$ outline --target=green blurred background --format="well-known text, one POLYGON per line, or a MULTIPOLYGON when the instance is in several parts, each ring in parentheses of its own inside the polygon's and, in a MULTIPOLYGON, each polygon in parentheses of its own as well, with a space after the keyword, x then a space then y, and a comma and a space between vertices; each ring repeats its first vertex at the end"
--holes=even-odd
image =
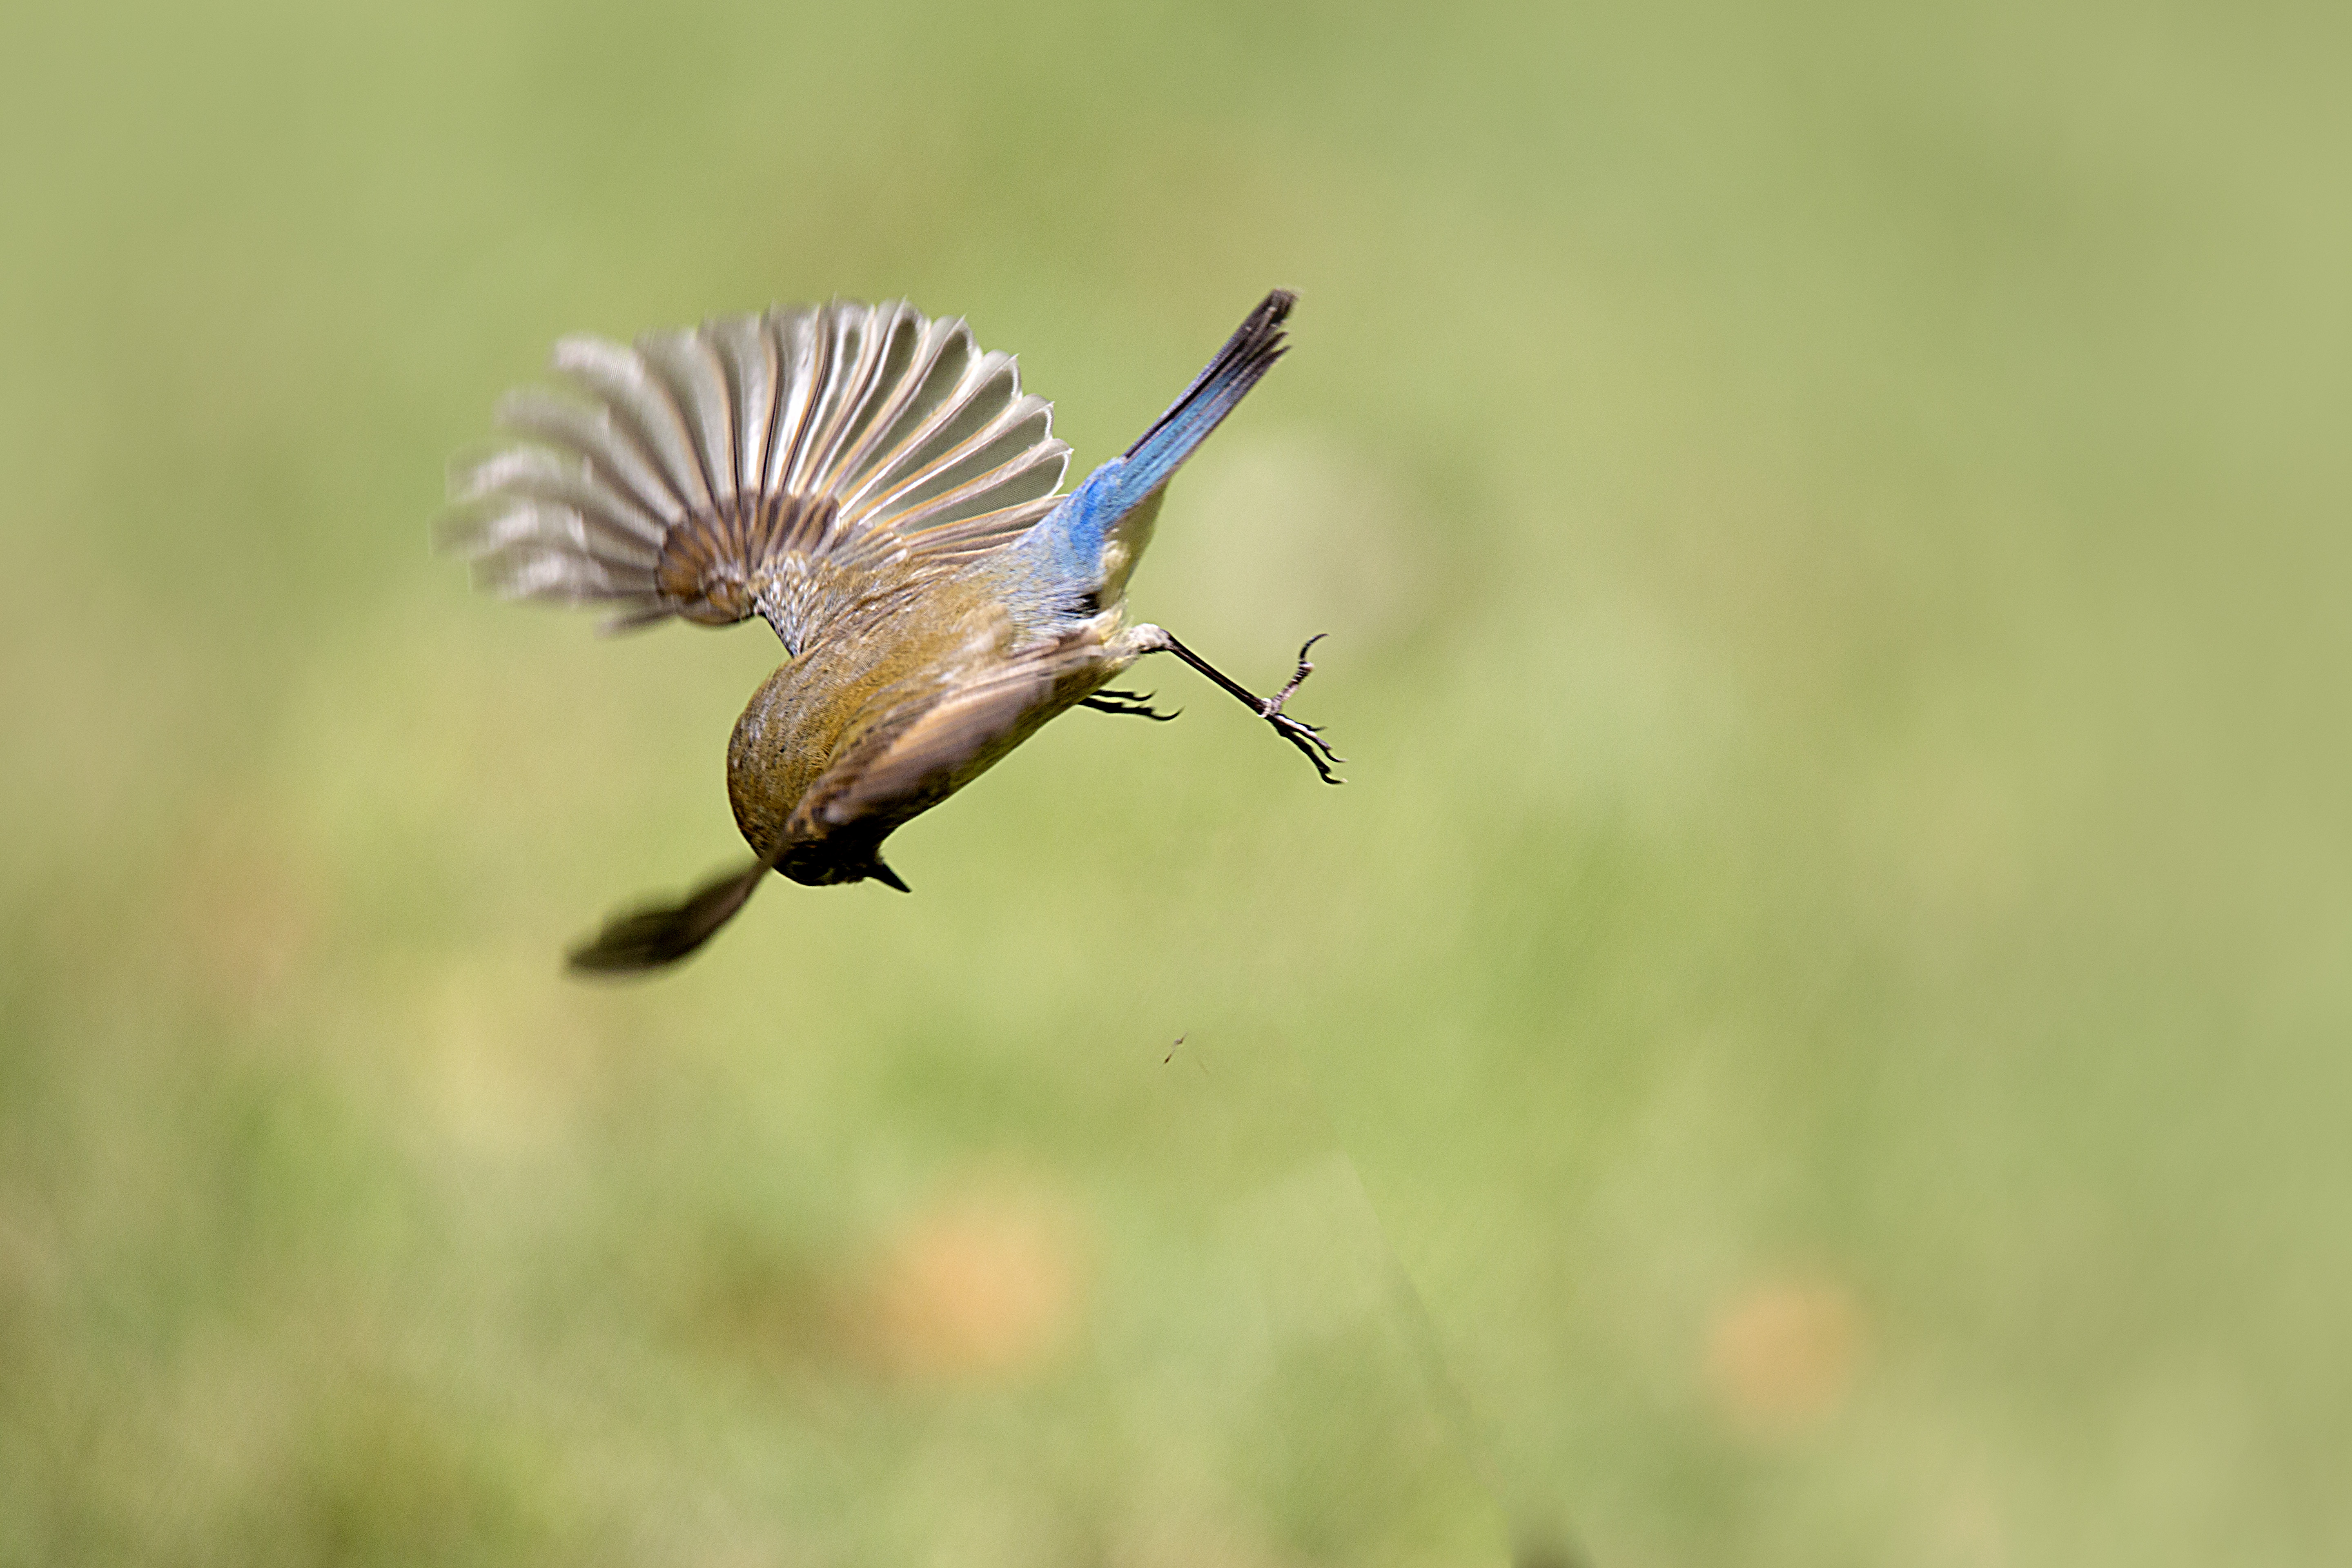
POLYGON ((0 1563, 966 1564, 2189 1564, 2352 1561, 2352 749, 2346 745, 2352 387, 2351 25, 2321 5, 775 7, 12 6, 0 21, 0 1563), (613 908, 737 855, 720 777, 728 728, 778 651, 759 627, 598 640, 584 619, 488 604, 425 548, 446 462, 564 331, 621 335, 786 300, 903 295, 1020 355, 1084 465, 1123 447, 1272 284, 1301 290, 1293 355, 1175 486, 1136 605, 1249 680, 1276 680, 1306 632, 1331 633, 1299 704, 1352 760, 1339 791, 1179 668, 1141 671, 1188 715, 1167 728, 1074 713, 893 846, 916 894, 774 886, 691 967, 635 987, 571 983, 556 955, 613 908))

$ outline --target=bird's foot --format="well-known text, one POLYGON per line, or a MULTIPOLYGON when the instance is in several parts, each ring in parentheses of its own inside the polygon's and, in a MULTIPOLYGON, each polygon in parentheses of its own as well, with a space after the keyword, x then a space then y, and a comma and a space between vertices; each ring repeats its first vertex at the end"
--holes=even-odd
POLYGON ((1315 669, 1307 653, 1326 634, 1317 634, 1302 645, 1295 672, 1274 696, 1257 704, 1259 713, 1280 736, 1298 749, 1314 764, 1324 782, 1336 784, 1345 783, 1333 773, 1329 764, 1345 762, 1321 736, 1320 728, 1298 720, 1282 711, 1285 704, 1315 669))
POLYGON ((1101 711, 1139 716, 1162 722, 1177 718, 1182 710, 1162 712, 1150 706, 1154 693, 1136 693, 1105 688, 1080 700, 1080 705, 1101 711))

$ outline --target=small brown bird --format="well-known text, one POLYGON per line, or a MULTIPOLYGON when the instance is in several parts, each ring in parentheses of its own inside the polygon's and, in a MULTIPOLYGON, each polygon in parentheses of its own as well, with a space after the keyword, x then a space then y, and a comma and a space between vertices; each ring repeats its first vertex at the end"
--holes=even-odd
POLYGON ((1336 753, 1283 705, 1312 670, 1303 646, 1293 675, 1271 699, 1255 696, 1156 626, 1126 622, 1125 593, 1171 475, 1281 355, 1292 294, 1276 290, 1258 306, 1192 384, 1129 450, 1058 497, 1069 449, 1050 433, 1050 405, 1021 391, 1012 358, 977 350, 961 321, 929 321, 903 303, 780 309, 638 339, 634 349, 586 336, 560 342, 553 361, 572 390, 511 393, 498 416, 512 443, 455 468, 440 543, 472 560, 477 584, 503 596, 615 605, 615 627, 675 616, 713 626, 762 616, 791 656, 753 696, 730 743, 728 777, 734 815, 756 858, 673 904, 621 915, 570 957, 583 971, 646 970, 690 953, 740 909, 771 869, 811 886, 871 879, 908 890, 878 854, 888 833, 975 778, 1049 720, 1076 705, 1164 720, 1143 698, 1107 685, 1145 653, 1171 652, 1252 709, 1331 781, 1336 753))

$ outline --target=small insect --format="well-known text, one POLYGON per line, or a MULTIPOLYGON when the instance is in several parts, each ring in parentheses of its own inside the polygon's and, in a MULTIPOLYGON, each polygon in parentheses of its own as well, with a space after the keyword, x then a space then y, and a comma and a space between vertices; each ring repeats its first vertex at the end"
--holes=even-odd
POLYGON ((1167 1054, 1163 1058, 1163 1066, 1171 1061, 1176 1051, 1185 1043, 1186 1035, 1180 1035, 1171 1045, 1167 1054))
POLYGON ((739 719, 727 755, 730 803, 754 858, 676 902, 625 912, 570 955, 582 971, 645 971, 691 953, 741 907, 771 870, 809 886, 873 880, 908 890, 879 854, 887 834, 969 783, 1051 719, 1076 706, 1164 721, 1150 696, 1108 685, 1144 654, 1171 652, 1245 705, 1335 784, 1336 752, 1285 706, 1313 669, 1308 638, 1288 679, 1269 699, 1256 696, 1158 626, 1128 622, 1126 593, 1171 476, 1286 351, 1283 328, 1295 297, 1268 294, 1183 393, 1133 446, 1061 495, 1069 448, 1051 435, 1049 404, 1023 391, 1011 356, 979 351, 961 321, 929 321, 904 303, 784 308, 639 338, 633 348, 585 336, 561 341, 553 361, 569 391, 516 391, 500 403, 498 423, 512 440, 454 468, 439 543, 471 561, 477 585, 506 597, 611 605, 616 628, 673 617, 713 626, 763 617, 789 655, 739 719))

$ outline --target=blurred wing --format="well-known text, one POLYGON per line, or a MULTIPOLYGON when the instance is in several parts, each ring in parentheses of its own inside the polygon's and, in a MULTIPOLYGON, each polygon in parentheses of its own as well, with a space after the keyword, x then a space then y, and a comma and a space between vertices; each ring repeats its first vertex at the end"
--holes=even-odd
POLYGON ((478 585, 506 597, 612 605, 621 625, 673 616, 719 626, 763 612, 795 653, 836 605, 856 595, 863 568, 894 565, 903 574, 947 570, 1011 542, 1054 506, 1068 448, 1050 433, 1050 404, 1021 390, 1012 357, 977 350, 962 321, 929 321, 902 302, 871 307, 838 301, 708 322, 699 329, 645 335, 632 348, 588 336, 563 339, 552 361, 570 390, 522 389, 502 400, 497 421, 512 441, 453 468, 441 545, 471 560, 478 585))
POLYGON ((641 906, 609 920, 596 937, 575 947, 568 956, 569 965, 576 971, 597 973, 630 973, 668 964, 696 951, 743 906, 772 868, 764 858, 708 881, 678 904, 641 906))

